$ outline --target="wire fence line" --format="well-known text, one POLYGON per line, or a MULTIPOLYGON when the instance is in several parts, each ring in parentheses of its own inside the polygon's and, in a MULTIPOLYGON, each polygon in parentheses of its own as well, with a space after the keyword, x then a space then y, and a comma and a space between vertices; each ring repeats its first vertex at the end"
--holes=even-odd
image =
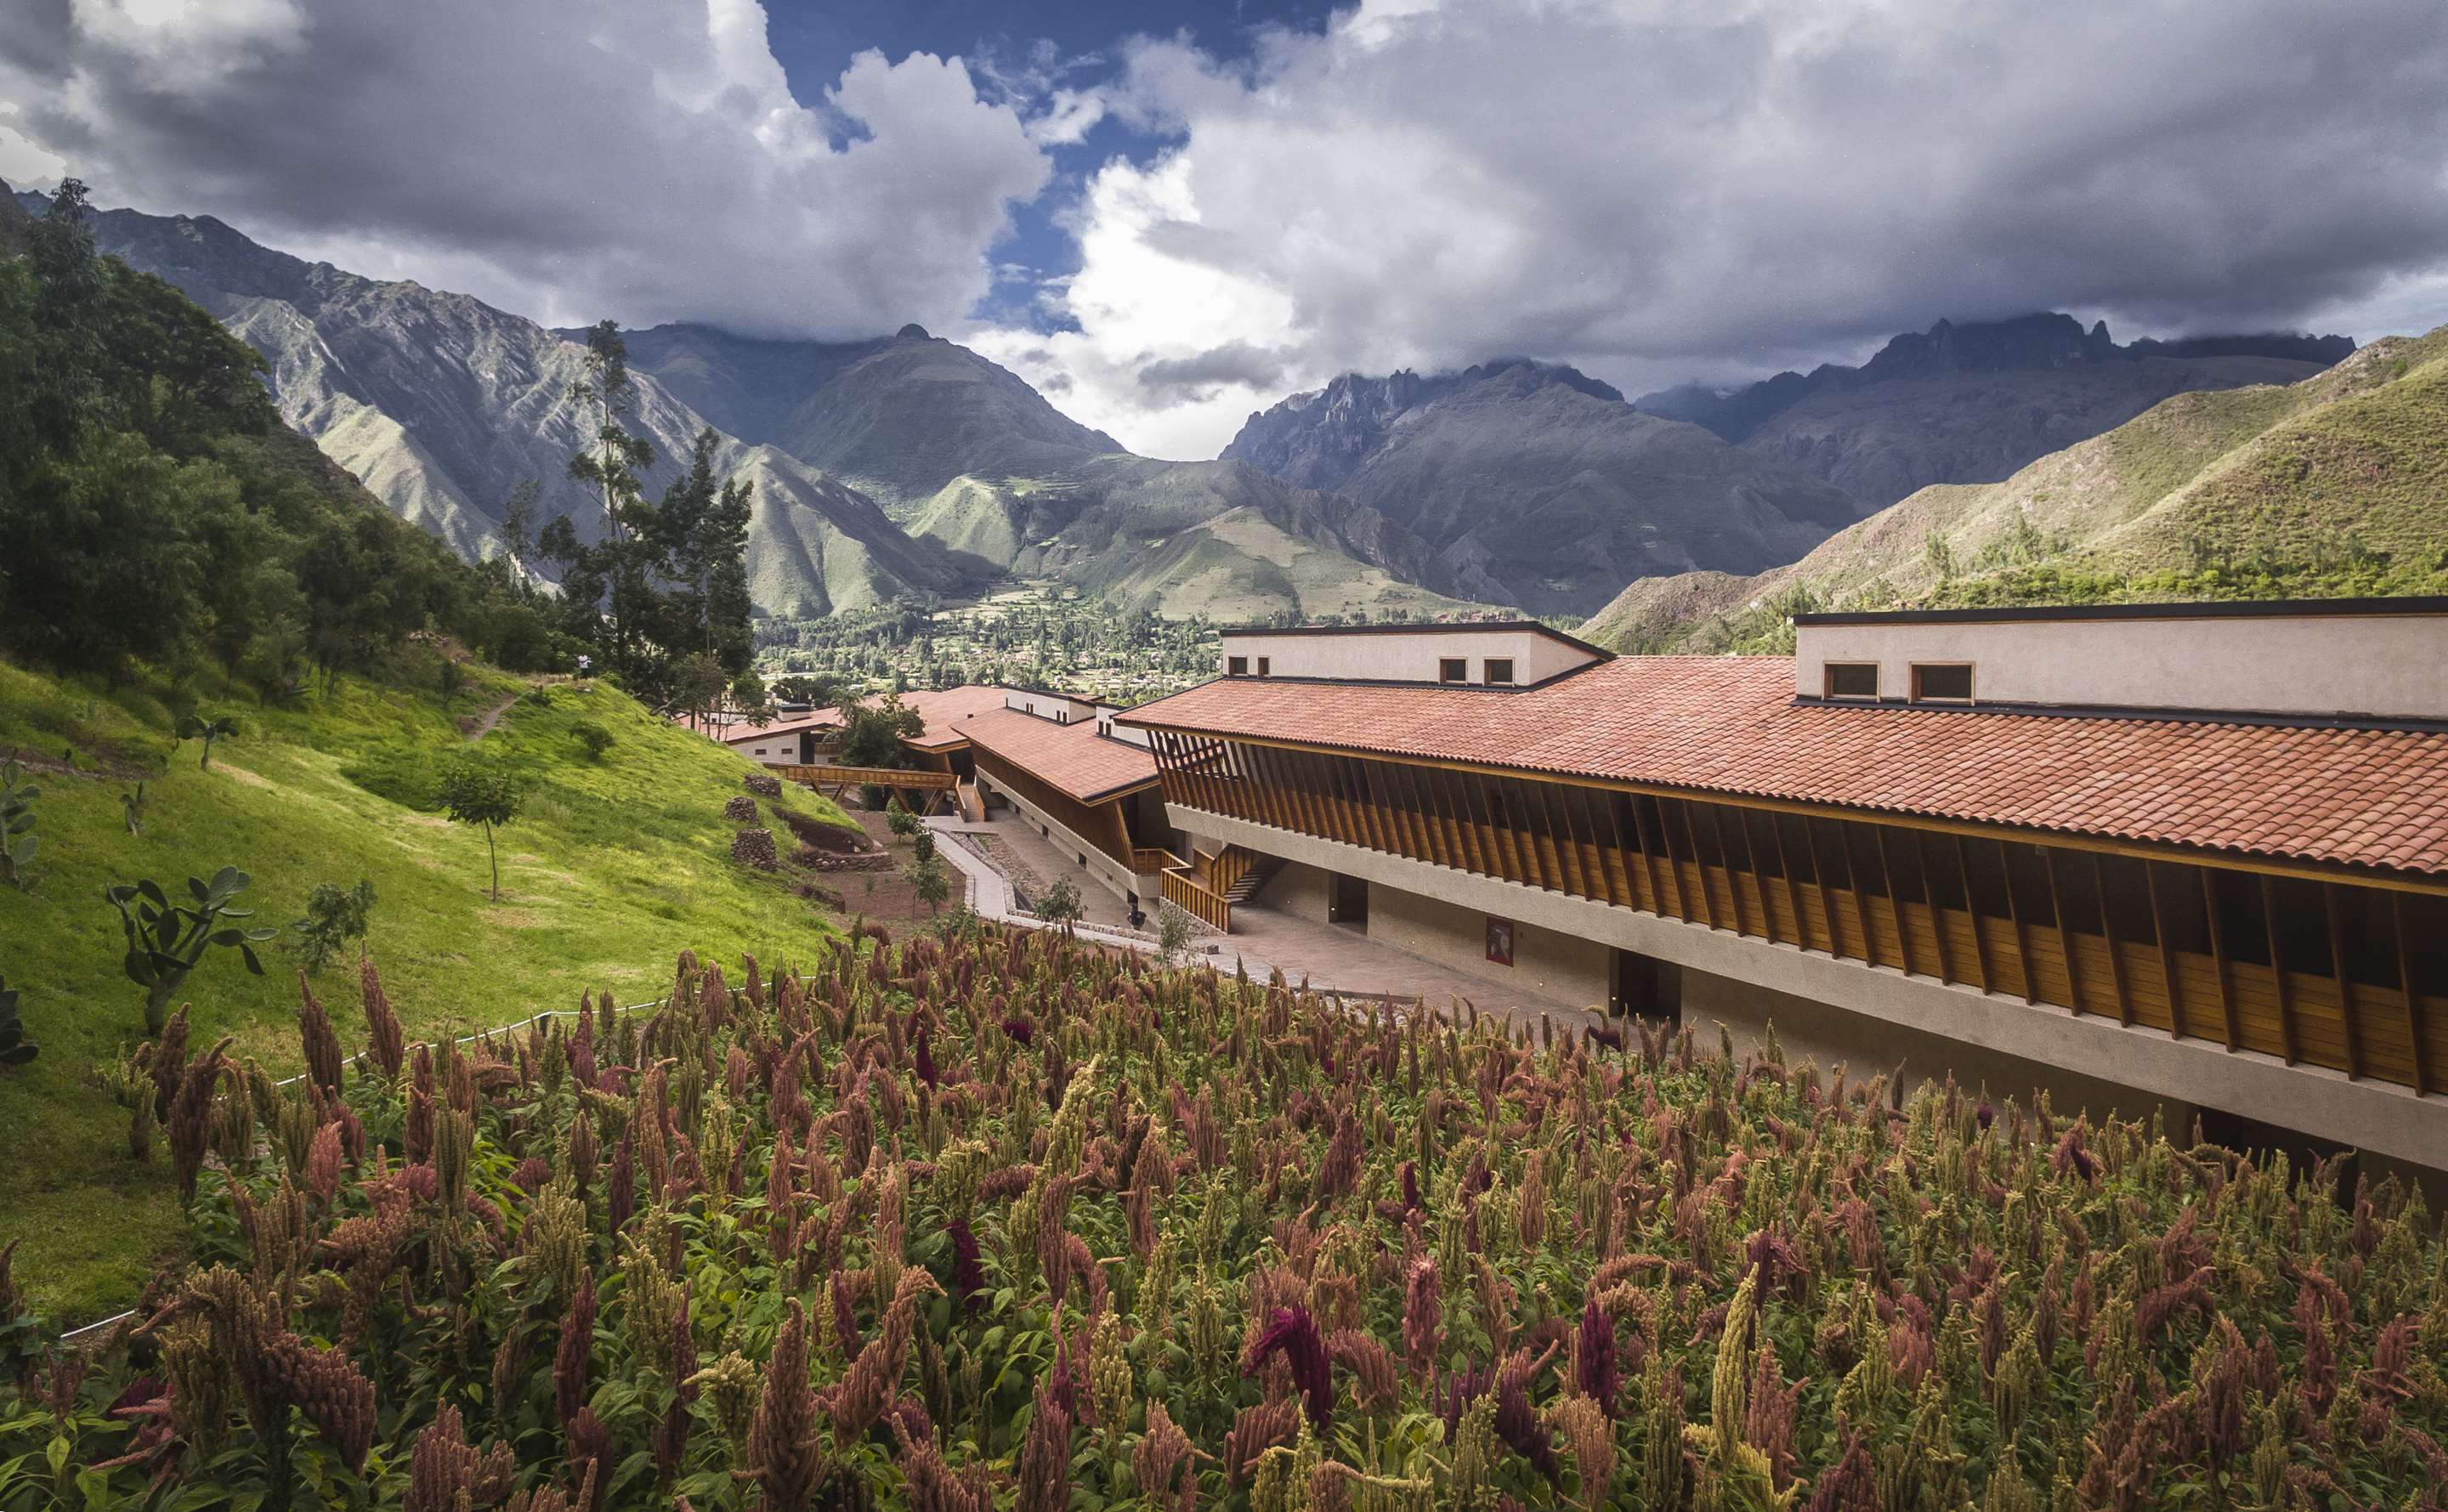
MULTIPOLYGON (((490 1029, 477 1031, 445 1042, 452 1047, 512 1034, 556 1018, 576 1018, 586 1010, 578 1008, 542 1010, 520 1021, 490 1029)), ((73 1344, 87 1337, 103 1333, 136 1314, 131 1308, 64 1332, 60 1336, 61 1344, 73 1344)), ((660 998, 620 1007, 615 1011, 623 1016, 661 1006, 666 1000, 660 998)), ((273 1083, 277 1087, 287 1087, 306 1080, 308 1073, 300 1073, 273 1083)), ((435 1042, 424 1041, 417 1043, 430 1045, 435 1042)), ((363 1061, 364 1052, 354 1059, 363 1061)))

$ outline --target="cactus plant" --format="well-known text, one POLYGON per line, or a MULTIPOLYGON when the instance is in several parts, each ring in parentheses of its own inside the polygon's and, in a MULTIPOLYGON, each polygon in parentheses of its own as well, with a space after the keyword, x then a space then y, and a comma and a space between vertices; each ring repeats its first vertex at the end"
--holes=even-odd
POLYGON ((210 947, 236 947, 248 970, 259 976, 263 971, 253 947, 275 938, 275 929, 230 925, 227 921, 252 917, 253 910, 233 906, 253 880, 249 874, 225 865, 209 881, 190 876, 186 883, 193 905, 173 903, 163 889, 149 879, 107 887, 104 896, 120 913, 125 944, 124 968, 130 981, 145 989, 145 1033, 159 1038, 167 1021, 169 1003, 210 947))

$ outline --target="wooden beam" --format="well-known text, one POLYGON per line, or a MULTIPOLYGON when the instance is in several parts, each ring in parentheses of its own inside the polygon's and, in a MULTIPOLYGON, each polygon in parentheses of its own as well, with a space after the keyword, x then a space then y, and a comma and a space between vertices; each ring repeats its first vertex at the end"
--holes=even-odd
POLYGON ((2274 886, 2266 876, 2260 879, 2268 952, 2280 1019, 2285 1062, 2291 1065, 2297 1062, 2299 1054, 2290 986, 2287 983, 2277 922, 2277 913, 2274 886))
POLYGON ((1883 889, 1895 921, 1903 970, 1908 974, 1920 974, 1911 942, 1911 931, 1903 899, 1895 885, 1892 864, 1888 852, 1884 828, 1874 828, 1874 840, 1881 866, 1883 889))
MULTIPOLYGON (((1790 909, 1793 915, 1798 941, 1804 948, 1817 948, 1803 905, 1800 888, 1788 854, 1781 820, 1785 815, 1769 812, 1768 818, 1790 909)), ((1837 953, 1832 949, 1832 925, 1830 955, 1837 953)), ((1812 886, 1818 886, 1815 874, 1812 886)))
POLYGON ((2346 1072, 2350 1080, 2361 1078, 2364 1073, 2359 1002, 2345 949, 2343 901, 2340 889, 2335 884, 2324 886, 2323 893, 2331 948, 2331 971, 2338 986, 2346 1061, 2346 1072))
POLYGON ((2026 930, 2019 909, 2004 842, 1995 842, 2001 881, 2005 893, 2025 1001, 2029 1005, 2037 1003, 2036 979, 2026 930))
MULTIPOLYGON (((1829 934, 1831 954, 1841 956, 1846 954, 1827 880, 1824 855, 1814 825, 1807 814, 1802 821, 1807 846, 1813 864, 1814 881, 1829 934)), ((1861 959, 1869 960, 1865 940, 1865 950, 1861 959)), ((1850 869, 1848 860, 1848 880, 1850 869)))
POLYGON ((1782 943, 1776 925, 1773 902, 1770 895, 1766 873, 1760 869, 1755 842, 1749 824, 1750 811, 1734 808, 1735 821, 1745 842, 1745 867, 1753 879, 1758 891, 1766 934, 1771 944, 1782 943))
POLYGON ((2071 938, 2054 849, 2043 847, 2042 852, 2043 864, 2055 923, 2055 928, 2068 983, 2069 1010, 2077 1014, 2084 1011, 2081 973, 2071 946, 2071 938))
POLYGON ((1964 910, 1971 927, 1977 966, 1980 976, 1979 986, 1985 993, 1998 989, 1979 913, 1973 895, 1966 845, 1962 835, 1952 836, 1965 905, 1964 910))
POLYGON ((2107 903, 2104 869, 2100 857, 2094 852, 2091 859, 2102 939, 2108 954, 2112 992, 2116 1005, 2120 1024, 2131 1027, 2134 1018, 2126 984, 2116 933, 2107 903))
POLYGON ((2218 902, 2213 885, 2214 873, 2204 870, 2200 874, 2208 929, 2227 1041, 2230 1050, 2243 1048, 2238 1012, 2234 998, 2218 902))
POLYGON ((1925 832, 1912 832, 1915 857, 1919 868, 1923 897, 1931 921, 1941 980, 1952 983, 1958 981, 1953 962, 1945 909, 1936 890, 1933 871, 1929 861, 1928 837, 1925 832))
POLYGON ((2159 883, 2159 865, 2145 861, 2143 868, 2166 995, 2169 1003, 2171 1031, 2181 1037, 2191 1033, 2190 1015, 2184 1002, 2166 914, 2161 900, 2159 883))
POLYGON ((1750 935, 1755 934, 1749 923, 1744 906, 1739 876, 1725 844, 1721 818, 1714 804, 1697 805, 1711 820, 1712 842, 1718 854, 1719 868, 1726 876, 1735 930, 1740 934, 1750 935))
MULTIPOLYGON (((1695 834, 1690 818, 1689 799, 1661 800, 1661 823, 1670 831, 1668 855, 1673 858, 1671 834, 1672 819, 1666 809, 1668 802, 1681 810, 1686 833, 1685 844, 1693 858, 1694 871, 1699 890, 1702 922, 1712 929, 1718 928, 1708 883, 1707 869, 1698 852, 1695 834)), ((1673 866, 1680 883, 1680 863, 1676 861, 1673 866)))
MULTIPOLYGON (((1634 820, 1650 877, 1652 892, 1658 904, 1657 912, 1664 917, 1665 891, 1660 881, 1655 845, 1643 815, 1640 795, 1634 795, 1631 806, 1634 820)), ((1674 898, 1675 915, 1689 921, 1690 913, 1683 901, 1679 874, 1675 879, 1674 898)), ((1661 809, 1660 816, 1662 828, 1664 820, 1661 809)), ((1670 854, 1669 865, 1671 870, 1672 859, 1670 854)))
POLYGON ((2407 1030, 2411 1051, 2414 1090, 2419 1095, 2428 1094, 2435 1086, 2428 1062, 2427 1028, 2420 997, 2415 980, 2408 932, 2404 894, 2391 894, 2393 929, 2401 993, 2405 1004, 2407 1030))

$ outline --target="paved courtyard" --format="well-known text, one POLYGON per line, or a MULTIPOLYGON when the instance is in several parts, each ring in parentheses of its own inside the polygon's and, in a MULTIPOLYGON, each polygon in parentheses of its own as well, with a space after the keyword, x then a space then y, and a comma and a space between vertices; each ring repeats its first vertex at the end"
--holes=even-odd
POLYGON ((1425 1002, 1429 1008, 1447 1009, 1463 1002, 1509 1017, 1534 1019, 1544 1011, 1560 1024, 1604 1022, 1585 1006, 1506 988, 1370 937, 1354 928, 1295 916, 1263 905, 1240 905, 1233 909, 1234 934, 1200 937, 1218 947, 1211 959, 1229 971, 1237 956, 1260 978, 1272 967, 1296 985, 1306 978, 1312 987, 1425 1002))
MULTIPOLYGON (((1506 988, 1412 953, 1350 928, 1296 916, 1261 904, 1243 904, 1234 909, 1234 932, 1228 936, 1203 930, 1195 937, 1193 964, 1209 963, 1229 973, 1238 964, 1258 981, 1279 969, 1290 983, 1358 996, 1389 997, 1444 1010, 1467 1002, 1482 1012, 1533 1021, 1543 1011, 1562 1025, 1604 1022, 1588 1007, 1506 988)), ((1079 887, 1085 908, 1080 932, 1106 944, 1144 949, 1147 937, 1125 937, 1127 904, 1023 820, 1005 813, 981 825, 939 816, 926 821, 944 841, 947 854, 970 881, 969 902, 982 914, 1029 926, 1037 922, 1011 910, 1011 889, 1035 897, 1054 879, 1067 877, 1079 887)))

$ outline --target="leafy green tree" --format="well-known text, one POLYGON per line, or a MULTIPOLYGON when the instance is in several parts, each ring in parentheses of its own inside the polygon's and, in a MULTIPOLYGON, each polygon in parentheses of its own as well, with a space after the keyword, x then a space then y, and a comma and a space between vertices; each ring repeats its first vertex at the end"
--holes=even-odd
POLYGON ((1041 919, 1059 924, 1075 923, 1084 915, 1083 902, 1080 889, 1067 878, 1056 880, 1036 902, 1034 911, 1041 919))
POLYGON ((220 716, 208 719, 199 715, 189 713, 179 720, 174 732, 176 738, 182 742, 191 739, 201 740, 200 770, 208 770, 213 748, 220 740, 236 737, 241 728, 234 716, 220 716))
POLYGON ((461 760, 446 774, 436 792, 437 800, 451 821, 481 826, 487 838, 491 870, 490 899, 499 901, 498 859, 493 835, 495 828, 513 822, 522 809, 525 794, 522 783, 507 770, 470 757, 461 760))
POLYGON ((210 947, 237 948, 248 970, 259 976, 263 970, 253 947, 276 937, 276 929, 234 926, 229 921, 252 917, 254 910, 236 907, 234 902, 251 884, 251 875, 225 865, 208 881, 191 876, 186 883, 193 905, 173 903, 163 889, 149 879, 107 887, 104 895, 121 915, 125 945, 124 967, 130 981, 146 990, 144 1008, 146 1034, 158 1038, 166 1024, 168 1004, 210 947))
POLYGON ((887 694, 871 707, 851 695, 837 705, 844 723, 840 760, 844 765, 897 769, 908 764, 908 756, 902 740, 924 733, 924 717, 902 703, 897 694, 887 694))
POLYGON ((930 851, 914 858, 905 872, 918 899, 927 905, 931 917, 950 896, 952 890, 949 870, 940 856, 930 851))
POLYGON ((361 879, 354 888, 344 889, 334 883, 316 884, 307 898, 305 915, 290 926, 299 935, 295 948, 302 968, 310 975, 319 974, 349 940, 365 938, 376 894, 370 880, 361 879))
POLYGON ((1193 937, 1193 919, 1189 912, 1168 899, 1159 903, 1157 912, 1157 958, 1160 965, 1170 967, 1181 965, 1189 953, 1193 937))
POLYGON ((896 794, 887 801, 885 814, 888 830, 896 837, 908 841, 920 831, 918 818, 908 811, 896 794))

